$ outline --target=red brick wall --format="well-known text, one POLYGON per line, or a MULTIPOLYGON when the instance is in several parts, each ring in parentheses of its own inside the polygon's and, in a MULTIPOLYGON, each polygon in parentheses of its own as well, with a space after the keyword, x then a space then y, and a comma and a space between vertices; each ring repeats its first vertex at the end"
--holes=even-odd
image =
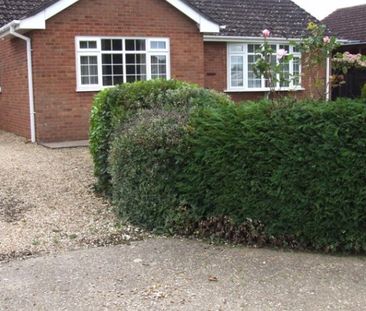
POLYGON ((15 39, 0 39, 0 84, 2 91, 0 94, 0 129, 18 134, 18 135, 30 138, 29 121, 28 89, 26 54, 26 44, 23 40, 15 39))
POLYGON ((171 61, 171 72, 172 78, 183 80, 204 85, 203 39, 195 23, 166 2, 162 0, 82 0, 47 21, 47 29, 42 31, 33 31, 31 35, 33 42, 33 59, 34 69, 35 99, 37 115, 37 138, 42 141, 55 141, 87 139, 90 110, 94 92, 82 93, 76 92, 75 37, 79 35, 102 36, 147 36, 170 37, 171 61))
MULTIPOLYGON (((227 88, 227 51, 225 42, 204 42, 204 49, 205 87, 215 89, 219 91, 225 91, 227 88)), ((264 92, 228 92, 232 99, 236 101, 251 100, 259 99, 264 97, 264 92)), ((280 96, 291 95, 301 98, 310 94, 308 76, 305 70, 303 71, 304 76, 302 79, 302 85, 305 89, 305 91, 287 92, 280 92, 280 96)), ((325 79, 325 69, 319 69, 324 79, 325 79)))

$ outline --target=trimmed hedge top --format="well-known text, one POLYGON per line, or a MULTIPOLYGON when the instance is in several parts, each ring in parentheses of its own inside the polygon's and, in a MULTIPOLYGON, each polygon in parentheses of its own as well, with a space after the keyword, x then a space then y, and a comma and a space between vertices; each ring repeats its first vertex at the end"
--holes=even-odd
POLYGON ((223 94, 199 88, 195 85, 175 80, 151 80, 122 84, 116 87, 104 90, 95 97, 92 109, 89 135, 91 152, 94 162, 94 172, 97 179, 96 191, 111 195, 111 179, 108 161, 112 142, 116 128, 126 122, 139 111, 149 109, 173 109, 185 107, 185 109, 189 109, 193 106, 198 105, 208 105, 229 102, 228 97, 223 94))

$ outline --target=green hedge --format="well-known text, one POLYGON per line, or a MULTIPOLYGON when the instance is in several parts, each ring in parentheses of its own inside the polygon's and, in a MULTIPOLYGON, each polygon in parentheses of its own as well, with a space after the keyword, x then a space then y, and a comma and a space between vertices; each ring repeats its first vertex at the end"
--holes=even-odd
POLYGON ((198 111, 191 117, 190 124, 191 132, 186 137, 180 157, 184 157, 187 164, 180 178, 179 196, 191 205, 190 215, 196 221, 210 217, 227 216, 237 224, 245 222, 248 218, 258 220, 263 223, 268 236, 288 238, 296 240, 300 246, 330 251, 366 251, 366 108, 364 104, 350 101, 340 101, 327 103, 313 103, 309 102, 272 104, 264 102, 220 107, 207 107, 198 111))
POLYGON ((116 87, 102 91, 96 96, 92 107, 90 133, 90 148, 94 163, 94 172, 97 179, 96 190, 103 193, 110 195, 111 191, 111 179, 109 161, 111 143, 115 136, 115 130, 120 127, 137 113, 142 110, 157 109, 189 109, 193 106, 198 105, 208 105, 224 103, 229 101, 228 97, 222 94, 200 88, 195 85, 175 80, 151 80, 132 83, 122 84, 116 87))
POLYGON ((320 250, 364 252, 366 248, 366 110, 365 104, 348 101, 339 101, 334 103, 290 102, 275 103, 263 102, 239 105, 225 101, 211 97, 212 101, 209 105, 195 105, 195 109, 155 109, 138 113, 126 123, 121 123, 113 143, 111 162, 115 203, 121 216, 150 229, 168 232, 191 233, 195 231, 205 236, 216 236, 235 241, 316 249, 320 250))
POLYGON ((175 233, 195 233, 207 237, 215 236, 234 241, 259 245, 267 244, 332 251, 366 252, 366 106, 362 102, 343 100, 327 103, 285 101, 275 102, 247 102, 239 105, 232 102, 224 95, 176 81, 152 81, 125 85, 102 92, 96 97, 93 109, 91 131, 91 147, 100 189, 111 194, 120 216, 132 222, 153 230, 175 233))

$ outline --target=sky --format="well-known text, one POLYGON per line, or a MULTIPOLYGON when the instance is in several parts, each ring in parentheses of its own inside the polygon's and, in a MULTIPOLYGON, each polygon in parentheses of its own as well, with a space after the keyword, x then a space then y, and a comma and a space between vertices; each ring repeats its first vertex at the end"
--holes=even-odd
POLYGON ((328 15, 334 11, 339 8, 348 7, 362 4, 366 4, 366 0, 292 0, 306 10, 314 16, 321 20, 328 15))

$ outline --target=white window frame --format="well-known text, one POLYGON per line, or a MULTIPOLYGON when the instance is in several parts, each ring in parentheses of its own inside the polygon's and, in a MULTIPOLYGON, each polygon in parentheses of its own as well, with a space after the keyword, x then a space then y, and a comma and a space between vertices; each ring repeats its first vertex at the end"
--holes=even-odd
MULTIPOLYGON (((248 83, 248 45, 262 45, 264 42, 236 42, 234 43, 227 43, 227 88, 224 92, 263 92, 268 91, 271 89, 265 86, 265 80, 262 76, 262 88, 249 88, 248 83), (244 59, 243 63, 244 65, 243 71, 244 79, 243 87, 236 87, 232 86, 231 75, 231 56, 238 56, 242 55, 244 59), (242 51, 231 51, 232 46, 242 46, 242 51)), ((290 87, 280 87, 279 83, 277 83, 276 90, 281 91, 294 91, 305 90, 302 86, 302 61, 301 63, 302 56, 300 52, 294 52, 293 47, 289 42, 269 42, 270 45, 276 45, 277 51, 281 45, 289 45, 290 49, 289 53, 296 57, 300 58, 300 66, 299 85, 294 85, 292 79, 290 82, 290 87)), ((290 77, 294 76, 293 75, 293 62, 291 59, 290 64, 290 77)))
POLYGON ((146 55, 146 79, 151 81, 151 56, 157 55, 158 56, 166 55, 166 78, 167 80, 171 79, 171 68, 170 45, 170 38, 148 37, 133 37, 101 36, 75 36, 76 78, 77 83, 76 88, 76 92, 84 92, 99 91, 106 88, 110 88, 114 86, 103 86, 102 63, 102 53, 113 54, 122 54, 123 60, 123 83, 126 83, 127 76, 126 67, 126 54, 142 54, 146 55), (97 56, 98 66, 98 84, 90 85, 83 85, 81 82, 81 70, 80 57, 83 56, 97 56), (123 50, 121 51, 102 51, 101 45, 102 39, 115 39, 122 40, 123 50), (125 40, 130 40, 146 40, 146 50, 142 51, 125 51, 125 40), (98 46, 94 49, 84 49, 80 48, 80 41, 96 41, 98 46), (166 49, 151 49, 151 41, 164 41, 166 44, 166 49))

